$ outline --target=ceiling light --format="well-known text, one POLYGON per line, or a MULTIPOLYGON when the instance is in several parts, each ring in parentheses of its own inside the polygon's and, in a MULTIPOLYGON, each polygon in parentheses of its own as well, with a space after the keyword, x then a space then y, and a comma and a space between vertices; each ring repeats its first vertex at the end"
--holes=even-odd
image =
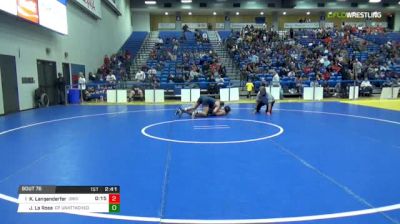
POLYGON ((188 15, 192 15, 192 12, 188 12, 188 15))
POLYGON ((309 11, 305 14, 310 15, 310 12, 309 11))
POLYGON ((236 15, 240 15, 240 13, 238 12, 236 12, 236 15))
POLYGON ((158 3, 155 1, 145 1, 145 4, 148 5, 154 5, 158 3))
POLYGON ((284 15, 286 15, 286 12, 281 13, 284 15))
POLYGON ((260 15, 264 15, 264 12, 260 12, 260 15))
POLYGON ((381 2, 381 0, 369 0, 369 3, 377 3, 381 2))
POLYGON ((166 12, 165 11, 165 15, 168 15, 170 13, 166 12))
POLYGON ((181 3, 192 3, 192 0, 181 0, 181 3))
POLYGON ((217 12, 213 12, 213 15, 217 15, 217 12))

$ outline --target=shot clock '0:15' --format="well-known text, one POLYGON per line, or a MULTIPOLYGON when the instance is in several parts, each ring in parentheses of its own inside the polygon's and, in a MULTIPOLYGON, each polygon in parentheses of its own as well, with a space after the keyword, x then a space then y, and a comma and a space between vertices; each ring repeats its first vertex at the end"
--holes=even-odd
POLYGON ((98 201, 106 201, 109 199, 105 196, 95 196, 95 200, 98 201))

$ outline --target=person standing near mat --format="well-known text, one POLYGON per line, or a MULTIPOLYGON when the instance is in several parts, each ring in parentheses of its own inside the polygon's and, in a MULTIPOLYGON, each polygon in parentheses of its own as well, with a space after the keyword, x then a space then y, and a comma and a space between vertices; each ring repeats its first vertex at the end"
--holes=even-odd
POLYGON ((275 100, 272 94, 268 93, 266 90, 265 84, 262 84, 256 98, 256 104, 255 113, 259 113, 262 106, 266 105, 266 111, 267 115, 271 115, 272 113, 272 109, 275 102, 275 100))
POLYGON ((211 97, 205 96, 200 96, 197 101, 192 107, 186 108, 181 108, 180 106, 176 112, 176 116, 177 114, 180 118, 184 112, 185 113, 188 114, 192 116, 192 118, 200 117, 215 116, 222 116, 226 115, 230 112, 231 108, 229 106, 225 106, 223 101, 217 100, 211 97), (202 107, 202 111, 197 111, 197 108, 201 105, 202 107))

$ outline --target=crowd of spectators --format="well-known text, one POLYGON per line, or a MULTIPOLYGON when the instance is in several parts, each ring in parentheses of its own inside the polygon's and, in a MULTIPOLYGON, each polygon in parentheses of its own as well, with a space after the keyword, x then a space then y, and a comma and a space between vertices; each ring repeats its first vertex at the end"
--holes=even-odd
POLYGON ((97 70, 96 74, 89 74, 89 81, 105 81, 109 83, 116 83, 117 80, 130 80, 130 69, 132 61, 132 57, 129 51, 124 51, 120 50, 117 54, 110 55, 112 56, 105 55, 103 59, 103 65, 97 70))
MULTIPOLYGON (((396 40, 389 40, 382 44, 375 43, 369 36, 374 35, 384 36, 387 32, 381 28, 369 28, 359 29, 355 27, 345 26, 338 28, 294 31, 292 28, 288 33, 283 35, 273 29, 258 28, 247 26, 238 32, 233 32, 225 41, 227 49, 239 66, 242 83, 258 81, 275 86, 280 86, 282 80, 290 80, 299 93, 306 82, 310 86, 316 86, 321 85, 328 88, 327 81, 332 80, 359 80, 362 88, 373 88, 375 80, 383 80, 383 85, 391 85, 398 82, 399 70, 394 71, 392 67, 400 67, 400 42, 396 40)), ((127 81, 132 80, 142 83, 145 87, 159 88, 163 83, 176 84, 194 84, 200 81, 205 81, 219 85, 224 85, 227 71, 216 52, 212 50, 209 38, 206 32, 197 29, 192 32, 187 29, 178 36, 160 36, 149 54, 149 59, 131 78, 130 71, 132 59, 129 51, 121 51, 110 56, 104 55, 103 64, 95 74, 89 72, 88 76, 89 82, 104 82, 110 85, 114 84, 119 80, 127 81)), ((144 92, 136 87, 132 87, 129 98, 134 99, 133 95, 142 96, 144 92)), ((87 88, 86 94, 90 95, 91 88, 87 88)), ((99 91, 95 88, 92 88, 92 92, 99 91)), ((301 22, 310 22, 305 19, 301 22)))
POLYGON ((201 78, 209 82, 215 82, 219 83, 224 82, 224 78, 226 77, 226 68, 221 62, 216 52, 212 50, 207 33, 196 29, 193 33, 189 31, 182 32, 180 38, 174 37, 159 37, 156 46, 150 51, 148 63, 144 64, 136 73, 134 80, 145 83, 149 83, 154 87, 158 87, 160 82, 165 83, 188 84, 198 82, 201 78), (188 38, 186 33, 191 33, 192 36, 188 38), (173 65, 172 67, 165 65, 173 65))
POLYGON ((290 35, 281 35, 277 32, 264 29, 258 29, 251 26, 246 26, 239 32, 232 32, 230 36, 226 41, 226 45, 228 50, 240 67, 241 74, 241 78, 244 84, 247 80, 267 82, 272 80, 265 80, 267 74, 277 80, 277 78, 284 79, 289 79, 299 85, 305 80, 320 84, 334 77, 339 77, 343 80, 360 80, 369 79, 373 80, 390 78, 395 79, 399 77, 399 74, 393 71, 392 67, 400 66, 400 43, 396 41, 388 41, 386 44, 380 45, 364 40, 362 35, 377 32, 385 32, 381 29, 372 29, 370 28, 361 30, 353 27, 347 26, 337 29, 299 30, 293 36, 293 30, 290 31, 290 35))

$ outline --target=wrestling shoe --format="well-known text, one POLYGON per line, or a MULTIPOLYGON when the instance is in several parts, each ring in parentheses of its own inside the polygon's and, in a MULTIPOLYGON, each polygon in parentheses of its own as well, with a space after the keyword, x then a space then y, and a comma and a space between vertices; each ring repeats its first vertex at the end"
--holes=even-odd
POLYGON ((175 115, 179 117, 180 119, 182 116, 183 112, 181 107, 179 107, 176 112, 175 115))
POLYGON ((196 116, 197 112, 198 111, 193 111, 191 116, 193 120, 196 116))

